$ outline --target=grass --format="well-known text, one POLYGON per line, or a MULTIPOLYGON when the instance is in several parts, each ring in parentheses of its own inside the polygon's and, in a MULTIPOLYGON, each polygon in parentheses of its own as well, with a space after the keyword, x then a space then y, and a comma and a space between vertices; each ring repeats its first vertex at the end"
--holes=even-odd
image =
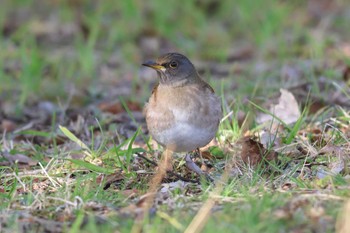
MULTIPOLYGON (((202 207, 215 203, 209 214, 198 217, 201 222, 208 216, 207 223, 200 225, 204 232, 334 232, 344 205, 350 195, 348 159, 349 145, 349 93, 343 75, 344 68, 349 66, 349 58, 342 46, 346 45, 349 32, 346 24, 350 7, 345 1, 338 1, 334 9, 330 5, 319 20, 303 1, 290 2, 277 0, 259 1, 248 0, 228 1, 147 1, 55 1, 26 0, 22 1, 5 1, 0 10, 0 133, 0 232, 53 232, 55 228, 63 232, 130 232, 140 220, 144 232, 185 232, 202 207), (140 67, 141 62, 173 50, 186 54, 195 64, 203 78, 209 81, 223 101, 224 117, 217 134, 218 144, 208 149, 207 167, 217 183, 202 182, 198 184, 180 181, 170 175, 160 186, 153 207, 143 213, 152 179, 160 170, 138 156, 142 154, 156 163, 162 159, 162 149, 149 140, 141 114, 141 110, 150 93, 155 80, 140 67), (269 114, 269 106, 276 101, 280 88, 289 89, 296 97, 302 113, 297 122, 274 131, 273 125, 265 126, 256 122, 255 117, 261 111, 269 114), (266 156, 256 165, 241 162, 242 140, 247 137, 253 140, 250 153, 266 156), (264 132, 270 132, 274 140, 267 149, 258 146, 264 132), (269 161, 267 154, 277 152, 277 161, 269 161), (23 158, 35 160, 36 165, 31 165, 23 158), (6 158, 14 158, 10 164, 6 158), (314 103, 323 103, 318 108, 314 103), (102 105, 110 107, 104 111, 102 105)), ((184 168, 183 155, 174 155, 174 171, 189 179, 198 179, 184 168)))

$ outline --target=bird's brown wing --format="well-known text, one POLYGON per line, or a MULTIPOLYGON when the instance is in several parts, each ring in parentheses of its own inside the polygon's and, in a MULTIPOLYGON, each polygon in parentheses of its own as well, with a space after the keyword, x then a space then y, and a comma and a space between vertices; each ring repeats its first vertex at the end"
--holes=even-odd
POLYGON ((159 83, 158 83, 153 87, 152 91, 152 95, 154 95, 154 101, 158 100, 157 99, 157 89, 159 85, 159 83))
POLYGON ((204 89, 208 90, 212 93, 215 93, 214 89, 206 82, 203 80, 202 81, 202 85, 204 89))

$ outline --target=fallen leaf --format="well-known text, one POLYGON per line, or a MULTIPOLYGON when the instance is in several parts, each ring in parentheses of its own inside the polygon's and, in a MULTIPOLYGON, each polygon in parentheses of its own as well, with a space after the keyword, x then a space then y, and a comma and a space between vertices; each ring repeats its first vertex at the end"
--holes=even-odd
POLYGON ((104 190, 108 189, 112 184, 116 184, 120 183, 125 179, 124 175, 120 172, 115 172, 117 173, 110 174, 105 177, 106 182, 104 188, 104 190))
POLYGON ((259 142, 250 137, 246 137, 237 142, 242 145, 241 155, 240 153, 242 160, 247 164, 251 164, 249 165, 254 166, 258 164, 264 159, 268 161, 276 160, 277 158, 277 154, 275 151, 271 150, 270 151, 265 149, 263 145, 259 142))
MULTIPOLYGON (((116 114, 123 112, 125 112, 124 106, 118 101, 114 101, 116 102, 103 102, 98 105, 98 108, 103 112, 107 112, 111 113, 116 114)), ((141 111, 142 109, 142 108, 139 103, 138 103, 131 101, 127 101, 126 104, 130 111, 141 111)))
POLYGON ((327 105, 327 103, 322 100, 318 100, 316 99, 312 101, 309 106, 309 114, 314 114, 318 112, 322 109, 324 109, 327 105))
MULTIPOLYGON (((279 99, 279 101, 277 105, 271 106, 269 111, 275 116, 282 120, 285 124, 291 124, 297 121, 301 115, 297 101, 293 94, 287 90, 283 89, 280 89, 281 95, 279 99)), ((273 120, 274 117, 269 114, 263 113, 261 113, 257 115, 256 121, 261 124, 265 122, 273 120)))
POLYGON ((37 163, 37 162, 31 159, 27 156, 23 154, 16 154, 12 155, 8 152, 4 152, 1 156, 8 160, 11 164, 14 163, 18 163, 27 165, 32 166, 36 165, 37 163))
POLYGON ((288 191, 292 189, 297 187, 297 185, 295 183, 287 182, 285 183, 281 186, 281 189, 284 191, 288 191))
POLYGON ((343 80, 348 84, 346 85, 350 85, 350 66, 348 66, 344 69, 343 74, 343 80))
POLYGON ((0 130, 2 131, 11 132, 15 130, 17 126, 15 122, 14 122, 10 120, 4 119, 1 121, 0 130))

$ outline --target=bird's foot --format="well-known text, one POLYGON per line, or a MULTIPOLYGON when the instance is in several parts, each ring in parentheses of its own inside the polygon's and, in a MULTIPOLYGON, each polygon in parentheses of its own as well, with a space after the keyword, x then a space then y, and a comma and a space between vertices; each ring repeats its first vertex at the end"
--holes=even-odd
POLYGON ((199 166, 192 161, 190 154, 186 154, 185 160, 187 168, 192 171, 196 173, 201 177, 210 182, 214 181, 213 180, 213 178, 207 173, 201 170, 199 166))

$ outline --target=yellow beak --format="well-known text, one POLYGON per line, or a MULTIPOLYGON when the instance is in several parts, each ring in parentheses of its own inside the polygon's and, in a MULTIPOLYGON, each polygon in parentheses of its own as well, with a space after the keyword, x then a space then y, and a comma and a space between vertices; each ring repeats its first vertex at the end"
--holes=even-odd
POLYGON ((156 63, 157 62, 152 61, 148 61, 148 62, 141 64, 144 66, 146 66, 152 68, 156 70, 160 70, 161 71, 165 69, 165 67, 156 63))

